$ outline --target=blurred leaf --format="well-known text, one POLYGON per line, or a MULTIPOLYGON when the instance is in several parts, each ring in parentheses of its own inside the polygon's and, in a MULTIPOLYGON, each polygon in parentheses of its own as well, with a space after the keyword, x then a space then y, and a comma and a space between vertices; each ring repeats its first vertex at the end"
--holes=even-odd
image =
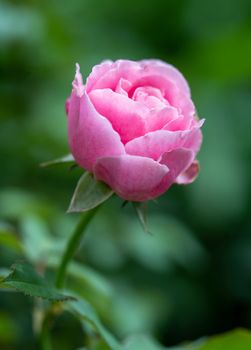
MULTIPOLYGON (((93 305, 101 311, 107 312, 114 293, 114 289, 107 279, 98 272, 87 266, 82 265, 79 263, 72 261, 69 265, 67 271, 67 285, 75 292, 79 295, 83 297, 88 299, 93 305)), ((49 258, 47 262, 47 267, 57 268, 60 260, 59 257, 54 256, 49 258)))
POLYGON ((45 221, 40 218, 39 216, 30 214, 32 215, 27 215, 21 220, 20 224, 20 228, 24 249, 27 257, 31 262, 36 263, 42 262, 46 261, 48 255, 52 254, 54 246, 58 245, 61 246, 60 242, 55 239, 50 233, 45 221))
POLYGON ((104 341, 104 340, 97 337, 93 337, 93 333, 91 334, 88 340, 88 347, 77 349, 78 350, 111 350, 111 349, 104 341))
POLYGON ((18 263, 11 267, 12 271, 9 275, 0 281, 0 286, 9 287, 15 288, 18 291, 30 296, 45 299, 56 302, 57 301, 64 301, 73 299, 73 297, 69 296, 63 294, 58 292, 55 288, 51 287, 45 279, 39 275, 37 273, 32 266, 26 263, 18 263))
POLYGON ((31 42, 42 38, 43 32, 43 23, 41 14, 37 11, 26 6, 19 6, 17 7, 12 4, 1 2, 0 5, 0 43, 8 43, 15 40, 20 39, 24 42, 26 41, 31 42))
POLYGON ((139 261, 145 266, 153 270, 164 271, 168 269, 172 269, 175 265, 179 265, 188 270, 197 270, 205 267, 208 257, 206 251, 197 239, 191 233, 187 227, 171 216, 152 215, 149 225, 152 235, 143 235, 139 230, 136 220, 132 220, 124 226, 127 230, 125 235, 121 236, 123 243, 124 250, 127 250, 129 254, 139 261))
POLYGON ((67 155, 62 157, 49 161, 44 162, 39 165, 42 167, 46 167, 55 165, 65 163, 74 163, 75 161, 75 160, 72 155, 73 154, 69 154, 67 155))
POLYGON ((53 214, 53 206, 51 206, 51 203, 44 201, 34 193, 23 190, 19 188, 13 188, 6 188, 3 190, 1 190, 0 197, 0 211, 2 216, 16 220, 15 219, 28 215, 32 215, 32 214, 44 216, 48 216, 53 214))
POLYGON ((68 212, 82 212, 87 211, 94 208, 105 201, 112 196, 113 192, 107 185, 101 182, 94 179, 92 175, 86 172, 81 177, 78 183, 72 198, 68 212))
POLYGON ((140 287, 136 289, 135 286, 129 287, 128 283, 123 287, 122 285, 118 285, 117 293, 114 295, 112 303, 113 309, 112 315, 110 315, 112 324, 118 335, 123 338, 129 334, 132 334, 146 332, 153 332, 156 324, 160 324, 163 319, 168 318, 172 310, 169 301, 169 297, 168 293, 162 294, 152 286, 148 286, 148 288, 140 287))
POLYGON ((4 225, 0 225, 0 246, 3 246, 11 249, 17 252, 17 253, 21 253, 23 252, 23 248, 17 236, 11 230, 8 226, 4 225))
POLYGON ((149 336, 145 335, 137 335, 130 337, 125 343, 123 350, 165 350, 165 348, 160 345, 153 339, 149 336))
POLYGON ((11 273, 11 270, 7 268, 2 268, 1 266, 0 271, 0 281, 2 280, 11 273))
POLYGON ((72 312, 78 316, 83 322, 83 326, 85 327, 85 321, 89 322, 112 350, 122 350, 121 346, 119 343, 113 336, 103 325, 100 321, 96 313, 90 304, 82 298, 75 301, 65 304, 65 307, 72 312))
POLYGON ((204 344, 207 338, 205 337, 201 338, 200 338, 192 342, 186 342, 181 344, 177 346, 171 347, 169 349, 169 347, 166 349, 171 350, 199 350, 201 345, 204 344))
POLYGON ((18 332, 16 325, 13 319, 8 314, 1 312, 0 315, 0 345, 1 345, 5 342, 12 343, 10 342, 16 341, 17 336, 18 332))
POLYGON ((86 266, 81 265, 75 262, 71 262, 69 266, 68 272, 70 276, 77 278, 75 279, 81 280, 81 279, 94 290, 99 293, 107 296, 111 296, 112 292, 112 287, 106 279, 100 274, 94 270, 86 266))
POLYGON ((251 333, 249 330, 241 329, 237 329, 230 332, 220 335, 215 336, 208 339, 202 346, 198 347, 198 350, 250 350, 251 348, 251 333))
MULTIPOLYGON (((198 350, 202 349, 200 347, 203 342, 204 345, 205 339, 201 339, 197 340, 191 343, 187 343, 179 345, 180 346, 168 347, 169 348, 164 347, 158 343, 155 339, 148 335, 140 334, 139 335, 135 335, 128 338, 125 343, 123 350, 177 350, 198 350)), ((229 350, 229 348, 225 348, 222 350, 229 350)), ((211 350, 217 350, 215 349, 211 348, 213 349, 211 350)))

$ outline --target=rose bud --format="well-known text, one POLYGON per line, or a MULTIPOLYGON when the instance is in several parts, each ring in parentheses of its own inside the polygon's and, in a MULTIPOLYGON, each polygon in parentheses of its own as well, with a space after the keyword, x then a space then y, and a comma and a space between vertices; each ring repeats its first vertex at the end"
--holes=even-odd
POLYGON ((71 95, 67 100, 68 130, 70 149, 78 165, 94 175, 96 179, 105 182, 117 195, 126 200, 133 201, 144 201, 155 198, 167 191, 173 183, 188 184, 194 181, 199 171, 198 162, 196 156, 200 148, 202 140, 202 134, 200 129, 204 121, 197 119, 194 105, 191 99, 190 89, 183 75, 171 65, 158 60, 144 60, 137 62, 126 60, 106 61, 94 67, 84 86, 79 66, 77 67, 71 95))

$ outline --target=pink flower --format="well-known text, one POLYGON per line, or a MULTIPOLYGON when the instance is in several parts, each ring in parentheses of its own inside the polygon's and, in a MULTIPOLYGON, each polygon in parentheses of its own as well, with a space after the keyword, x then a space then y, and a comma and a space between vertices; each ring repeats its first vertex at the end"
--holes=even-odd
POLYGON ((145 60, 137 62, 126 60, 106 61, 94 67, 85 84, 83 84, 79 66, 77 66, 72 92, 66 103, 66 108, 68 116, 68 129, 70 149, 77 163, 82 167, 93 174, 96 179, 105 182, 122 198, 133 201, 143 201, 155 198, 164 193, 173 183, 184 184, 190 183, 196 178, 199 168, 196 156, 202 141, 201 127, 204 121, 197 121, 194 104, 191 99, 189 87, 183 76, 175 67, 158 60, 145 60))

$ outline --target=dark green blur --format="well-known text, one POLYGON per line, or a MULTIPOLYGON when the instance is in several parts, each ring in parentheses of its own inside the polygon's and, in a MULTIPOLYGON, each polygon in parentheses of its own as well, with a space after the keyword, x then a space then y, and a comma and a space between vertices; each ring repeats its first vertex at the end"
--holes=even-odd
MULTIPOLYGON (((122 200, 114 198, 108 201, 90 227, 86 241, 78 252, 77 260, 93 268, 106 277, 114 290, 111 299, 109 293, 95 296, 87 291, 85 296, 93 304, 106 326, 119 338, 138 332, 152 334, 166 346, 239 327, 251 328, 251 0, 131 0, 123 1, 73 0, 9 1, 1 0, 0 7, 0 230, 9 230, 27 239, 26 243, 29 259, 38 254, 46 235, 68 237, 77 219, 77 215, 65 213, 81 171, 61 165, 46 169, 39 167, 39 163, 68 153, 66 122, 64 103, 70 92, 76 62, 80 63, 83 76, 87 76, 93 66, 105 59, 125 59, 159 58, 178 67, 188 80, 199 116, 206 119, 203 129, 204 141, 199 157, 201 168, 200 176, 195 183, 187 187, 174 186, 155 203, 149 204, 148 217, 151 235, 144 234, 130 205, 122 209, 122 200)), ((0 296, 0 350, 38 349, 37 341, 32 331, 33 300, 19 294, 2 292, 0 296)), ((59 317, 52 330, 56 350, 71 350, 79 348, 84 335, 77 320, 66 313, 59 317)), ((7 268, 22 256, 19 251, 10 248, 0 242, 0 268, 7 268)), ((46 266, 47 256, 41 258, 46 266)))

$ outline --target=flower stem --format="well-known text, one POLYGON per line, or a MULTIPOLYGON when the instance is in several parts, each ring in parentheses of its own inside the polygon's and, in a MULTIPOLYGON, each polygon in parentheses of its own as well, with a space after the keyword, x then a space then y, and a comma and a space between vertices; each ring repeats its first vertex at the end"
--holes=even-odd
POLYGON ((89 223, 96 213, 99 206, 97 206, 82 215, 78 224, 72 234, 69 240, 61 260, 58 270, 57 270, 55 286, 60 289, 64 286, 65 279, 68 265, 74 255, 76 250, 83 235, 89 223))
POLYGON ((42 325, 41 335, 40 336, 41 350, 50 350, 54 349, 52 347, 50 335, 48 323, 49 323, 49 314, 46 314, 42 325))

